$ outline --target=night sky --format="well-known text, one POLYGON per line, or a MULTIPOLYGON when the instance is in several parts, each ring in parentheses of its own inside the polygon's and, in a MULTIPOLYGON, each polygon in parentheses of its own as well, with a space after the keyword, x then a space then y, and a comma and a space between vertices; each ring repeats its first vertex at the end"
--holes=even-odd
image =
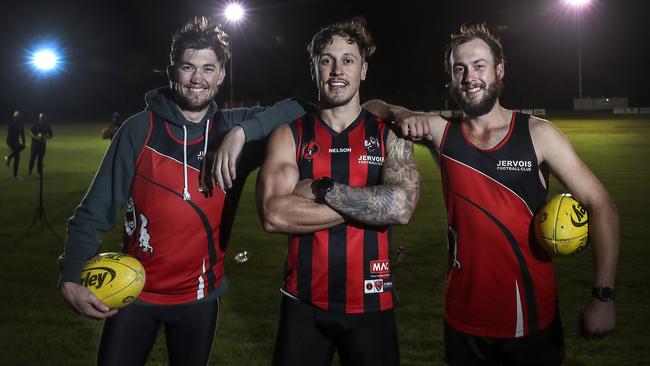
MULTIPOLYGON (((264 105, 293 95, 314 101, 315 89, 309 75, 306 46, 313 34, 326 24, 359 15, 365 16, 377 46, 377 52, 369 62, 368 78, 362 87, 361 100, 377 97, 413 108, 427 110, 443 108, 447 95, 444 87, 449 78, 443 71, 443 52, 450 33, 464 23, 486 22, 502 40, 507 59, 505 85, 501 103, 510 108, 570 109, 578 90, 576 16, 559 0, 337 1, 287 1, 251 0, 244 3, 248 10, 246 20, 235 28, 222 21, 232 38, 234 57, 235 96, 249 104, 259 101, 264 105)), ((30 120, 41 110, 48 112, 52 121, 81 120, 108 120, 112 111, 116 109, 127 115, 143 109, 145 91, 167 84, 165 75, 159 72, 167 65, 171 34, 193 15, 213 15, 220 17, 225 2, 200 0, 172 1, 135 0, 131 1, 21 0, 4 4, 0 16, 2 32, 0 120, 5 124, 14 108, 21 108, 30 120), (48 77, 37 77, 26 64, 28 51, 44 41, 56 41, 64 53, 66 62, 61 73, 48 77)), ((646 0, 594 0, 582 15, 583 92, 586 96, 628 96, 631 106, 650 106, 650 51, 650 3, 646 0)), ((217 98, 220 105, 229 97, 229 75, 217 98)))

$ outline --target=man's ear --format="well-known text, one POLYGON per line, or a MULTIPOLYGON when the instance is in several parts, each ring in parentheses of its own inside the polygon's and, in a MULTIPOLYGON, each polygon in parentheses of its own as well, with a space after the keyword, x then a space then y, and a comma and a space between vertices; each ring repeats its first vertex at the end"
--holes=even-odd
POLYGON ((368 68, 368 62, 366 61, 364 61, 362 66, 361 73, 361 79, 362 81, 366 79, 366 75, 368 68))
POLYGON ((173 65, 167 65, 166 70, 166 71, 169 81, 174 82, 176 81, 176 76, 175 69, 173 65))
POLYGON ((221 67, 219 73, 218 79, 217 81, 217 85, 221 85, 223 82, 225 78, 226 74, 225 67, 221 67))
POLYGON ((501 63, 496 66, 496 73, 497 79, 502 80, 505 74, 505 72, 504 63, 501 63))
POLYGON ((318 80, 318 76, 317 61, 315 56, 310 62, 310 72, 312 81, 316 81, 315 82, 318 80))

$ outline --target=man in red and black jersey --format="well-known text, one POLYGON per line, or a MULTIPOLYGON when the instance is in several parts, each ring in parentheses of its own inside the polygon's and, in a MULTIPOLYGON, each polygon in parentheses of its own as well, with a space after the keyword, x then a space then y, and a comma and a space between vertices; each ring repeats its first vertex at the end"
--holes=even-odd
POLYGON ((590 210, 590 233, 594 258, 593 297, 584 309, 581 321, 585 335, 599 335, 611 332, 616 326, 613 290, 619 250, 619 220, 615 206, 602 184, 578 156, 565 136, 549 121, 503 108, 499 102, 505 70, 501 44, 484 25, 463 26, 452 38, 446 54, 446 68, 451 77, 450 92, 463 111, 462 117, 448 120, 432 114, 416 113, 378 101, 367 102, 367 108, 388 120, 398 121, 403 135, 415 138, 427 137, 432 143, 440 167, 449 228, 449 265, 446 283, 445 306, 445 359, 451 365, 559 365, 564 358, 563 335, 558 313, 557 288, 551 259, 530 234, 533 215, 544 203, 548 192, 548 173, 552 172, 580 202, 590 210))
POLYGON ((264 152, 263 138, 275 127, 303 115, 305 111, 297 101, 285 100, 269 108, 260 107, 218 110, 214 98, 225 77, 225 66, 230 54, 228 37, 214 20, 198 17, 184 25, 173 37, 168 69, 169 85, 146 93, 147 108, 125 121, 112 140, 99 169, 87 193, 69 221, 65 252, 61 260, 60 289, 65 299, 77 313, 96 318, 105 318, 97 359, 98 365, 144 365, 162 325, 164 330, 171 365, 207 365, 218 320, 219 300, 228 289, 223 264, 228 240, 237 206, 247 175, 261 164, 264 152), (82 264, 99 250, 101 233, 115 226, 123 206, 127 208, 124 228, 123 251, 139 259, 147 273, 143 291, 135 302, 120 310, 110 309, 80 284, 82 264), (220 188, 206 192, 198 181, 202 164, 209 168, 206 157, 215 155, 215 172, 230 171, 228 179, 216 178, 220 188), (242 157, 239 165, 234 164, 238 155, 242 157))
POLYGON ((289 246, 279 323, 274 350, 273 365, 325 365, 331 363, 334 351, 338 351, 342 365, 399 365, 398 346, 393 309, 394 305, 394 289, 389 260, 390 224, 407 224, 416 206, 419 193, 419 174, 415 167, 412 143, 397 137, 382 120, 369 113, 360 105, 359 88, 368 68, 367 60, 374 51, 374 44, 361 18, 326 26, 314 36, 308 48, 311 57, 313 77, 319 90, 319 112, 307 115, 275 130, 270 137, 258 187, 260 212, 266 231, 289 233, 289 246))

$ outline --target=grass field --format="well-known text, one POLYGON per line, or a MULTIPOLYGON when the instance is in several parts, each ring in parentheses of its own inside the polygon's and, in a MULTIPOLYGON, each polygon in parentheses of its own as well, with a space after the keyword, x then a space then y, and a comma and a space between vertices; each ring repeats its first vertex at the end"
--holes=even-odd
MULTIPOLYGON (((555 261, 559 282, 561 315, 564 322, 567 353, 566 365, 647 365, 650 288, 647 284, 650 277, 650 249, 646 243, 650 233, 650 196, 645 189, 650 177, 647 158, 650 154, 650 117, 578 120, 557 120, 557 124, 567 135, 580 155, 605 184, 618 206, 621 219, 622 243, 617 282, 618 327, 614 334, 602 339, 584 340, 575 336, 578 313, 590 298, 591 278, 591 254, 589 250, 576 256, 555 261)), ((9 169, 3 166, 0 172, 0 237, 2 241, 0 280, 2 299, 0 303, 0 365, 93 365, 101 322, 76 316, 66 305, 56 289, 58 275, 57 258, 64 247, 47 228, 38 223, 26 233, 34 217, 38 201, 38 178, 26 174, 28 155, 28 149, 23 154, 21 164, 22 181, 13 181, 9 169)), ((269 365, 280 295, 283 264, 287 249, 285 236, 264 234, 256 217, 252 192, 254 180, 251 176, 241 203, 231 239, 226 269, 231 290, 224 299, 210 365, 269 365), (234 254, 244 250, 250 252, 250 260, 244 264, 234 264, 234 254)), ((446 265, 446 229, 438 171, 425 149, 417 149, 417 160, 422 176, 422 193, 416 214, 408 226, 395 228, 393 245, 406 248, 404 261, 394 267, 395 281, 400 299, 397 309, 402 365, 442 365, 442 322, 441 315, 444 277, 446 265)), ((105 124, 89 123, 82 125, 53 124, 55 136, 48 144, 44 185, 44 206, 48 222, 61 237, 65 232, 65 222, 82 197, 109 142, 100 139, 100 130, 105 124)), ((147 365, 166 365, 164 338, 160 336, 147 365)), ((121 227, 105 235, 103 251, 118 249, 121 227)), ((558 193, 564 190, 557 182, 552 182, 551 193, 558 193)), ((4 140, 7 126, 1 126, 0 139, 4 140)))

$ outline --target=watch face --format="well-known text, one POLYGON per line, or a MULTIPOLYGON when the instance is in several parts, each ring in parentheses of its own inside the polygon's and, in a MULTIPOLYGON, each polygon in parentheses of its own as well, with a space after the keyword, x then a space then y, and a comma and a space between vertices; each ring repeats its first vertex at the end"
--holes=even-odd
POLYGON ((593 296, 602 301, 609 302, 614 300, 614 291, 612 288, 605 286, 600 286, 602 287, 597 287, 593 289, 593 296))
POLYGON ((613 291, 611 288, 607 287, 601 287, 600 290, 600 297, 606 299, 612 299, 613 297, 613 291))

